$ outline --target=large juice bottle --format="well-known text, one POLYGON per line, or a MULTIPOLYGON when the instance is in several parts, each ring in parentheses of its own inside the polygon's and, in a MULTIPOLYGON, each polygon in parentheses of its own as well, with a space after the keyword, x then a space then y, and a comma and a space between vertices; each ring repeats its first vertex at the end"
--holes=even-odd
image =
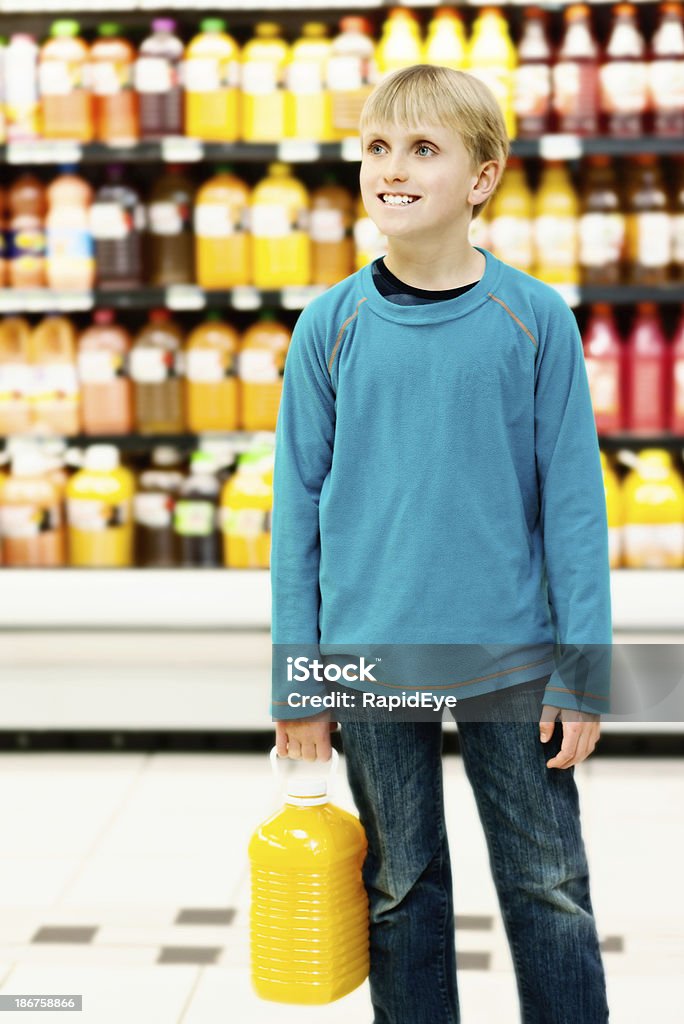
POLYGON ((150 467, 140 474, 134 500, 134 524, 135 564, 140 567, 151 568, 168 568, 176 566, 178 562, 173 524, 175 503, 184 480, 181 455, 174 447, 161 446, 153 449, 150 467))
POLYGON ((76 567, 106 568, 131 566, 133 549, 132 505, 134 487, 132 473, 120 466, 119 449, 110 445, 92 445, 86 451, 83 468, 74 474, 67 483, 67 510, 70 565, 76 567))
POLYGON ((39 62, 39 84, 41 97, 42 133, 46 139, 66 139, 89 143, 94 137, 94 119, 88 67, 90 54, 88 45, 79 37, 80 25, 76 20, 58 20, 51 25, 50 37, 41 48, 39 62))
MULTIPOLYGON (((355 252, 355 269, 358 270, 380 256, 385 255, 388 250, 388 241, 386 236, 380 232, 376 224, 368 215, 360 193, 357 198, 356 211, 356 217, 353 229, 355 252)), ((481 221, 482 215, 474 222, 481 221)))
POLYGON ((684 133, 684 9, 681 3, 667 2, 659 5, 659 22, 651 41, 651 60, 648 66, 650 103, 653 114, 653 131, 658 135, 681 137, 684 133))
POLYGON ((670 376, 671 395, 670 430, 676 434, 684 434, 684 308, 671 343, 670 376))
POLYGON ((80 426, 80 396, 76 362, 76 332, 72 321, 65 316, 47 315, 33 330, 30 341, 31 361, 33 365, 32 419, 37 432, 69 437, 78 433, 80 426))
POLYGON ((653 303, 639 303, 635 320, 627 340, 625 351, 625 392, 626 426, 628 430, 646 434, 653 434, 667 429, 669 405, 669 364, 667 343, 662 328, 657 305, 653 303))
POLYGON ((627 258, 629 266, 629 282, 633 284, 650 285, 659 285, 667 283, 672 255, 671 246, 671 215, 668 195, 664 187, 658 158, 654 154, 644 153, 634 157, 634 166, 628 180, 626 191, 627 235, 627 258))
POLYGON ((507 21, 498 8, 484 7, 474 23, 468 51, 468 71, 489 86, 497 99, 503 113, 506 129, 510 139, 516 136, 515 116, 513 105, 513 76, 517 63, 516 50, 510 36, 507 21))
POLYGON ((383 24, 381 37, 376 49, 376 57, 379 81, 393 71, 422 62, 423 52, 419 25, 413 12, 406 8, 391 8, 383 24))
POLYGON ((113 309, 97 309, 93 316, 93 324, 85 329, 79 337, 77 362, 81 391, 82 421, 83 432, 87 434, 126 434, 133 430, 133 402, 132 385, 128 372, 127 361, 131 340, 129 332, 115 321, 113 309))
POLYGON ((353 239, 354 199, 349 190, 339 185, 335 174, 325 174, 324 183, 311 193, 310 227, 309 232, 311 243, 311 283, 317 285, 333 285, 354 272, 354 243, 353 239))
POLYGON ((174 509, 174 530, 180 565, 185 567, 212 568, 220 565, 220 545, 218 515, 218 504, 220 492, 220 484, 216 474, 217 468, 213 456, 206 452, 199 451, 192 454, 189 475, 181 485, 174 509))
POLYGON ((184 130, 183 91, 181 80, 181 70, 184 53, 183 43, 176 35, 176 22, 169 18, 157 18, 152 21, 152 34, 141 42, 135 68, 135 87, 138 94, 140 130, 142 138, 156 140, 169 136, 181 136, 184 130))
POLYGON ((242 429, 274 431, 282 392, 284 366, 291 333, 284 325, 276 321, 273 312, 262 311, 258 320, 247 329, 243 336, 238 359, 240 402, 240 417, 242 429))
POLYGON ((600 456, 606 500, 609 550, 609 567, 612 569, 621 567, 622 563, 623 529, 623 514, 621 489, 617 475, 606 454, 601 450, 600 456))
POLYGON ((40 101, 38 89, 38 47, 33 36, 23 33, 16 33, 11 36, 5 57, 5 85, 6 123, 7 141, 12 142, 32 140, 38 137, 40 124, 40 101))
POLYGON ((112 144, 125 145, 134 143, 139 138, 138 96, 134 88, 135 49, 128 40, 122 37, 120 25, 108 22, 98 26, 99 37, 92 46, 90 53, 96 137, 100 141, 112 144))
POLYGON ((256 25, 256 34, 243 48, 241 69, 242 137, 245 141, 278 142, 286 136, 285 106, 285 70, 290 58, 290 47, 280 36, 280 27, 272 22, 261 22, 256 25))
POLYGON ((615 324, 612 307, 605 303, 598 303, 591 306, 590 316, 583 335, 584 356, 597 432, 602 435, 619 432, 624 427, 623 388, 624 362, 624 347, 615 324))
POLYGON ((524 166, 521 158, 511 157, 508 162, 501 186, 495 194, 490 205, 490 243, 495 254, 505 261, 526 272, 531 273, 534 265, 533 224, 533 197, 527 183, 524 166))
POLYGON ((8 193, 8 278, 10 286, 18 288, 40 288, 46 285, 46 246, 45 219, 47 208, 46 186, 32 174, 23 174, 15 179, 8 193))
POLYGON ((194 261, 193 214, 194 188, 177 165, 169 165, 165 174, 156 180, 148 199, 147 214, 147 271, 149 284, 159 286, 193 283, 195 279, 194 261))
POLYGON ((90 227, 94 243, 98 287, 104 289, 111 288, 123 289, 139 287, 142 282, 142 253, 145 210, 138 192, 125 182, 124 168, 120 165, 109 165, 106 181, 98 190, 90 209, 90 227))
POLYGON ((365 101, 372 91, 378 79, 372 23, 366 18, 355 15, 349 15, 340 19, 340 33, 333 38, 330 56, 327 67, 327 85, 331 96, 333 131, 338 139, 358 136, 359 117, 365 101))
POLYGON ((610 157, 603 153, 587 157, 586 172, 582 177, 581 208, 579 223, 579 260, 581 283, 587 285, 613 285, 619 283, 623 274, 626 240, 626 219, 622 209, 614 168, 610 157))
POLYGON ((517 126, 517 133, 519 138, 535 138, 548 132, 551 126, 552 105, 551 100, 552 88, 551 69, 553 54, 548 32, 547 13, 539 7, 524 8, 523 17, 523 33, 518 46, 518 65, 514 73, 514 94, 513 103, 517 126))
POLYGON ((220 515, 223 545, 223 563, 225 567, 242 569, 269 568, 270 560, 272 493, 272 449, 264 450, 259 449, 243 453, 238 458, 236 472, 224 483, 221 494, 221 511, 220 515))
POLYGON ((234 174, 231 167, 219 167, 214 175, 199 188, 196 195, 194 210, 194 235, 197 282, 201 287, 209 289, 223 289, 251 284, 251 236, 248 229, 248 217, 250 198, 249 186, 234 174))
POLYGON ((253 282, 257 288, 277 288, 290 285, 307 285, 310 281, 309 195, 304 184, 292 176, 290 166, 282 163, 271 163, 268 168, 268 175, 255 186, 251 195, 250 222, 252 236, 253 282))
POLYGON ((236 329, 222 321, 219 313, 209 313, 205 321, 193 330, 188 337, 185 350, 186 397, 186 422, 189 429, 194 432, 236 430, 238 426, 238 391, 236 368, 239 337, 236 329))
POLYGON ((553 105, 557 118, 557 131, 585 135, 597 134, 599 124, 599 47, 592 29, 590 10, 586 4, 574 4, 564 10, 565 30, 553 69, 553 105))
POLYGON ((23 317, 6 317, 0 323, 0 436, 28 433, 31 426, 31 408, 32 376, 30 343, 31 329, 29 322, 23 317))
POLYGON ((89 183, 65 167, 63 172, 47 188, 48 211, 46 218, 47 239, 46 270, 48 286, 56 290, 87 290, 93 287, 95 279, 95 265, 93 241, 90 226, 90 207, 93 191, 89 183))
POLYGON ((540 186, 534 199, 534 233, 536 266, 535 274, 548 284, 579 284, 578 247, 578 222, 579 204, 566 165, 560 161, 549 161, 544 165, 540 186))
POLYGON ((207 18, 200 23, 200 33, 192 39, 186 50, 184 66, 185 112, 185 133, 189 136, 210 141, 234 142, 239 138, 239 47, 235 40, 225 32, 226 22, 219 18, 207 18))
POLYGON ((628 568, 680 568, 684 566, 684 483, 674 466, 671 452, 661 449, 643 449, 638 454, 638 465, 627 474, 622 487, 624 514, 624 565, 628 568))
POLYGON ((624 137, 640 137, 644 130, 644 119, 648 104, 648 66, 645 59, 647 47, 638 25, 636 9, 631 3, 620 3, 613 10, 613 23, 605 51, 605 58, 600 68, 600 106, 607 134, 624 137))
POLYGON ((462 14, 454 7, 442 6, 435 9, 433 17, 427 27, 427 32, 424 47, 424 62, 428 64, 444 66, 457 70, 465 70, 467 58, 467 47, 465 29, 462 14))
POLYGON ((49 477, 47 461, 39 451, 26 449, 18 452, 13 456, 11 474, 0 481, 0 539, 2 551, 2 563, 7 567, 59 567, 65 564, 65 534, 60 490, 49 477))
POLYGON ((134 387, 135 420, 138 432, 145 434, 182 432, 184 428, 183 405, 183 378, 182 355, 183 333, 180 327, 172 320, 167 309, 152 310, 148 322, 137 335, 130 353, 130 373, 134 387))
POLYGON ((320 22, 308 22, 303 25, 301 38, 293 42, 285 72, 285 128, 287 137, 327 142, 335 139, 332 123, 332 111, 331 96, 327 88, 326 75, 332 44, 327 35, 327 26, 320 22))

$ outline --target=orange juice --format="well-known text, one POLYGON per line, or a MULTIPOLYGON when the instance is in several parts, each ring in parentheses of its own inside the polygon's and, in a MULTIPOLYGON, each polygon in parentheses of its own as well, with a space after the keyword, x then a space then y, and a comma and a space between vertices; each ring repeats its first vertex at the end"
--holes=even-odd
POLYGON ((622 563, 622 546, 623 520, 622 497, 618 478, 616 473, 604 452, 600 452, 600 456, 606 500, 609 543, 609 560, 610 568, 619 568, 622 563))
POLYGON ((460 12, 452 7, 439 7, 435 10, 433 18, 428 27, 424 50, 424 62, 429 64, 446 66, 456 70, 462 70, 466 67, 467 53, 467 46, 463 18, 460 12))
POLYGON ((269 165, 269 174, 256 185, 251 195, 250 222, 252 235, 253 283, 258 288, 276 288, 292 285, 306 285, 310 283, 311 265, 309 227, 309 196, 304 184, 292 176, 289 164, 275 163, 269 165))
POLYGON ((94 123, 92 99, 88 78, 89 47, 78 35, 80 27, 78 22, 70 20, 58 20, 51 25, 50 37, 42 46, 39 59, 39 85, 41 98, 42 134, 46 139, 66 139, 89 143, 94 137, 94 123))
POLYGON ((376 49, 376 57, 379 80, 394 71, 410 65, 422 63, 423 57, 423 49, 420 34, 420 29, 413 11, 405 8, 392 8, 383 25, 381 38, 376 49))
POLYGON ((93 190, 87 181, 73 173, 63 173, 51 182, 47 190, 48 210, 45 223, 47 243, 46 266, 48 287, 58 290, 87 290, 93 288, 95 277, 94 245, 90 227, 90 208, 93 196, 93 190))
POLYGON ((30 342, 31 359, 33 366, 34 381, 31 397, 34 430, 43 433, 69 436, 78 433, 80 426, 80 396, 76 365, 76 332, 71 320, 62 316, 48 315, 33 330, 30 342))
POLYGON ((292 45, 290 58, 285 71, 286 81, 286 136, 295 138, 319 141, 331 141, 336 138, 332 125, 332 113, 331 96, 326 86, 326 72, 332 44, 327 35, 326 24, 318 22, 309 22, 303 25, 302 36, 292 45))
POLYGON ((365 101, 372 91, 378 79, 372 23, 366 18, 354 15, 348 15, 340 20, 340 32, 332 41, 331 51, 327 66, 327 86, 331 96, 333 129, 336 139, 358 136, 359 117, 365 101))
POLYGON ((544 281, 551 284, 579 284, 579 201, 573 187, 565 164, 560 161, 548 161, 544 166, 540 186, 534 199, 535 274, 544 281))
POLYGON ((239 138, 239 47, 233 38, 227 34, 225 21, 219 18, 206 18, 200 24, 200 33, 191 41, 186 50, 184 66, 185 108, 185 132, 189 136, 210 141, 233 142, 239 138))
POLYGON ((236 472, 224 483, 221 494, 221 521, 223 541, 223 562, 226 567, 243 569, 252 568, 269 568, 270 561, 273 449, 259 449, 244 453, 238 457, 236 472))
POLYGON ((258 320, 244 333, 238 359, 240 403, 240 416, 242 429, 274 431, 280 402, 285 360, 291 334, 283 324, 276 322, 273 314, 269 311, 262 311, 258 320))
POLYGON ((242 52, 241 84, 242 116, 242 136, 245 141, 280 142, 286 135, 285 115, 285 70, 290 58, 290 47, 280 36, 280 26, 271 22, 261 22, 256 25, 256 36, 245 45, 242 52))
POLYGON ((388 245, 387 237, 381 233, 374 221, 367 214, 361 195, 359 194, 356 206, 356 217, 353 228, 355 252, 355 270, 360 269, 377 258, 387 253, 388 245))
POLYGON ((69 545, 69 565, 77 567, 128 567, 132 565, 133 543, 132 517, 133 479, 131 472, 120 466, 118 448, 107 445, 92 445, 87 449, 83 468, 73 475, 67 483, 67 510, 69 545))
POLYGON ((671 453, 663 449, 643 449, 638 454, 638 465, 628 473, 623 483, 624 523, 624 565, 628 568, 684 568, 684 483, 673 462, 671 453))
POLYGON ((498 8, 484 7, 480 12, 473 25, 468 54, 468 71, 488 85, 496 97, 502 110, 507 132, 510 138, 514 138, 516 127, 513 101, 514 85, 514 73, 517 63, 516 49, 510 37, 507 20, 498 8))
POLYGON ((65 536, 60 489, 48 476, 48 462, 40 452, 27 449, 19 451, 12 457, 12 474, 3 478, 0 484, 0 533, 3 564, 9 567, 57 567, 65 565, 65 536))
POLYGON ((219 167, 216 174, 201 186, 196 195, 194 211, 194 229, 197 282, 201 287, 209 289, 224 289, 251 283, 251 238, 248 228, 248 211, 250 199, 250 188, 245 182, 233 174, 231 168, 219 167))
POLYGON ((99 38, 92 46, 91 57, 96 133, 98 140, 112 144, 131 144, 139 138, 139 122, 138 95, 134 88, 134 69, 136 57, 135 49, 127 39, 121 37, 121 27, 113 23, 104 23, 98 28, 99 38))
POLYGON ((29 323, 24 317, 7 317, 0 322, 0 436, 29 432, 31 424, 31 411, 32 369, 30 363, 30 344, 31 328, 29 323))
POLYGON ((236 374, 236 358, 239 341, 238 333, 233 327, 223 322, 219 313, 209 313, 205 321, 190 333, 185 348, 185 362, 186 384, 185 395, 187 428, 194 432, 236 430, 238 425, 238 390, 236 374))
POLYGON ((490 239, 493 252, 501 259, 530 274, 534 264, 533 227, 533 198, 528 186, 523 162, 518 158, 510 157, 500 188, 495 194, 491 202, 489 211, 490 239))
POLYGON ((312 284, 332 285, 354 272, 354 245, 352 233, 354 210, 354 200, 349 190, 338 184, 335 175, 329 173, 324 176, 324 183, 311 193, 310 231, 312 268, 312 284))

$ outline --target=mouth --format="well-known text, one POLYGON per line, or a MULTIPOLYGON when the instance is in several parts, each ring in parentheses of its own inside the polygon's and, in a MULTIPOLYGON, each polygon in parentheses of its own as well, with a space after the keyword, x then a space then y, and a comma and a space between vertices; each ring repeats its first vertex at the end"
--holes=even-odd
POLYGON ((408 194, 379 193, 377 196, 379 202, 386 208, 405 208, 415 205, 419 201, 421 197, 408 194), (387 199, 383 198, 387 195, 387 199))

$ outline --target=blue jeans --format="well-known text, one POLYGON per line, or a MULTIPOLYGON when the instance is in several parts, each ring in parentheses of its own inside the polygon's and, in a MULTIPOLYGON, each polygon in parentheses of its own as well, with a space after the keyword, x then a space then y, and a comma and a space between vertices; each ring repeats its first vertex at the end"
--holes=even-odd
MULTIPOLYGON (((490 698, 483 716, 477 715, 476 698, 460 701, 453 710, 466 774, 471 784, 486 837, 490 863, 515 971, 523 1024, 604 1024, 608 1019, 605 978, 589 890, 588 866, 582 835, 574 769, 548 769, 545 762, 560 750, 563 726, 557 721, 552 738, 542 745, 538 727, 546 678, 501 691, 494 706, 490 698), (459 705, 464 706, 468 720, 459 721, 459 705)), ((369 843, 362 872, 370 903, 370 988, 375 1024, 459 1024, 452 877, 444 813, 442 771, 442 725, 439 713, 432 721, 346 721, 339 715, 348 781, 369 843)))

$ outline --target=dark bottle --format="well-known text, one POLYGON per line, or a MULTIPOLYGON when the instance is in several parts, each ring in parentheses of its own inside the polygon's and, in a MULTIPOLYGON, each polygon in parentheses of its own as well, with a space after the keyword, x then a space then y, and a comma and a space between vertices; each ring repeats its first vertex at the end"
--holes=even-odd
POLYGON ((671 260, 671 216, 667 195, 663 186, 659 162, 655 154, 639 154, 635 159, 626 194, 627 232, 627 257, 629 264, 629 283, 653 286, 667 283, 671 260))
POLYGON ((184 54, 183 42, 175 35, 176 21, 168 18, 159 18, 152 21, 152 34, 141 43, 135 71, 135 83, 139 98, 140 135, 145 139, 156 140, 169 136, 180 136, 184 134, 183 110, 183 95, 180 72, 184 54))
POLYGON ((181 465, 182 457, 176 449, 171 447, 158 447, 153 450, 151 460, 152 465, 140 474, 137 490, 134 499, 134 524, 135 562, 137 566, 145 568, 168 568, 178 565, 175 535, 173 525, 176 501, 184 481, 184 476, 181 465))
POLYGON ((521 138, 535 138, 550 131, 552 110, 551 103, 551 77, 552 50, 548 35, 546 12, 537 7, 525 8, 523 14, 524 22, 523 33, 518 46, 518 65, 514 73, 514 107, 517 125, 517 135, 521 138))
POLYGON ((184 428, 183 403, 183 331, 170 317, 168 309, 151 310, 148 322, 137 335, 130 353, 130 375, 133 381, 135 406, 135 419, 137 431, 142 434, 180 433, 184 428))
POLYGON ((558 132, 593 136, 598 130, 599 98, 599 48, 592 29, 590 9, 586 4, 576 4, 567 8, 564 13, 566 28, 558 53, 557 61, 553 69, 553 104, 557 119, 558 132))
POLYGON ((195 452, 191 458, 190 475, 183 483, 175 506, 174 519, 174 528, 180 565, 186 567, 215 567, 220 565, 220 544, 218 508, 221 485, 216 473, 216 464, 213 456, 205 452, 195 452))
POLYGON ((674 279, 680 283, 684 283, 684 157, 675 158, 675 179, 674 204, 672 219, 672 267, 674 279))
POLYGON ((148 284, 162 287, 179 284, 190 284, 195 282, 194 263, 193 209, 194 189, 191 183, 181 172, 179 166, 169 166, 167 172, 160 177, 153 187, 148 200, 147 215, 147 230, 148 284))
POLYGON ((626 232, 626 219, 622 210, 612 161, 606 154, 588 156, 581 198, 581 209, 579 225, 579 259, 581 283, 585 285, 615 285, 622 279, 625 250, 626 232))
POLYGON ((107 168, 107 181, 98 190, 90 210, 90 223, 95 249, 97 286, 104 289, 111 288, 123 289, 139 287, 142 282, 142 251, 145 216, 144 206, 137 191, 124 182, 124 169, 119 165, 113 165, 107 168))

